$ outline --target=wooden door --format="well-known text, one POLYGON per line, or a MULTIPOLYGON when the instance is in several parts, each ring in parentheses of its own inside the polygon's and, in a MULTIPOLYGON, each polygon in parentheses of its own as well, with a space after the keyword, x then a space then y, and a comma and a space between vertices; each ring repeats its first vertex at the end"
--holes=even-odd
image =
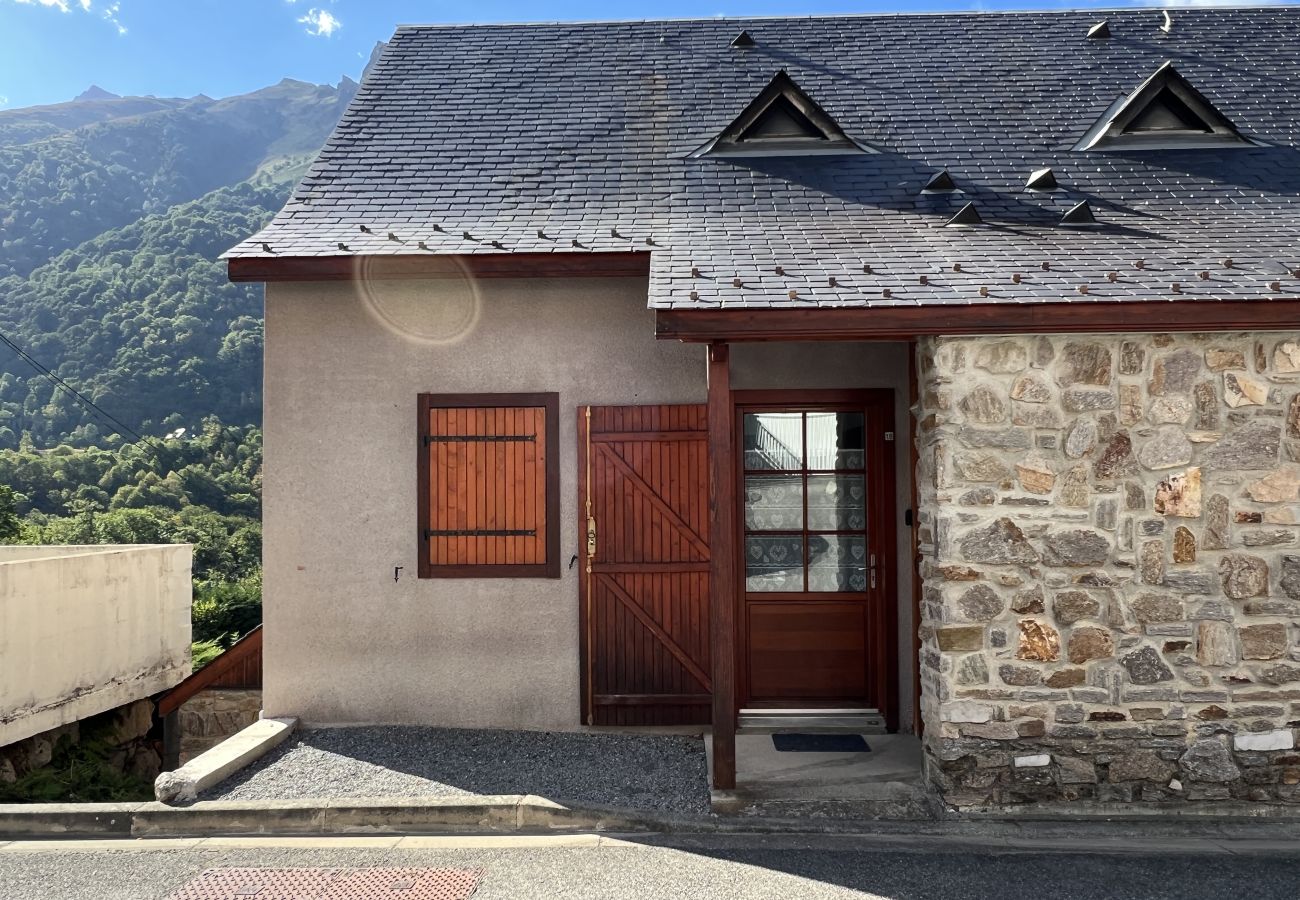
POLYGON ((877 709, 893 724, 896 702, 896 601, 892 569, 895 556, 892 397, 888 390, 810 394, 779 391, 765 394, 737 392, 737 426, 740 486, 740 702, 744 707, 877 709))
POLYGON ((579 407, 579 495, 583 721, 596 725, 653 725, 704 724, 710 722, 710 672, 707 411, 704 405, 579 407))

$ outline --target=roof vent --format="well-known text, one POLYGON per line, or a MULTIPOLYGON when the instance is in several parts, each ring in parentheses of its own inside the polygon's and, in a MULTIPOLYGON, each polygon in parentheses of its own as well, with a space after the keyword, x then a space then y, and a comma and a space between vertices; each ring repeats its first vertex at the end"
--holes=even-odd
POLYGON ((974 225, 983 224, 983 220, 976 208, 974 202, 968 202, 955 214, 945 223, 945 226, 964 225, 974 225))
POLYGON ((781 70, 740 115, 717 136, 690 155, 697 157, 709 154, 744 156, 831 154, 875 152, 873 149, 850 138, 818 104, 795 84, 785 71, 781 70))
POLYGON ((752 47, 756 43, 748 31, 743 30, 730 42, 730 46, 734 48, 741 48, 752 47))
POLYGON ((1059 224, 1066 226, 1080 226, 1097 224, 1097 220, 1088 201, 1084 200, 1072 207, 1062 215, 1059 224))
POLYGON ((1057 189, 1058 185, 1057 181, 1051 168, 1042 168, 1031 173, 1026 185, 1026 190, 1043 191, 1048 191, 1057 189))
POLYGON ((957 191, 955 182, 946 168, 939 172, 934 174, 921 189, 922 193, 933 193, 957 191))
POLYGON ((1111 37, 1111 31, 1107 20, 1103 20, 1089 28, 1086 36, 1090 39, 1105 39, 1111 37))
POLYGON ((1116 101, 1088 131, 1073 149, 1185 149, 1201 147, 1222 148, 1236 146, 1250 146, 1257 143, 1247 138, 1194 87, 1174 69, 1172 62, 1166 62, 1131 94, 1116 101))

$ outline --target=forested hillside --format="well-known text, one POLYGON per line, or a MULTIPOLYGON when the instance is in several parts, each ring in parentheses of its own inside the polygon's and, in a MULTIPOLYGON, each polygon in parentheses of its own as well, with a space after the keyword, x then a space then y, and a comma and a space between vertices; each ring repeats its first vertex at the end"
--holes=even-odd
MULTIPOLYGON (((0 112, 0 332, 124 425, 129 430, 156 437, 214 415, 228 425, 261 425, 261 288, 228 283, 219 253, 263 224, 277 210, 357 88, 348 78, 335 88, 288 80, 263 90, 220 100, 117 97, 95 88, 69 103, 0 112)), ((11 348, 0 346, 0 448, 98 445, 119 429, 51 380, 38 374, 11 348)))
MULTIPOLYGON (((55 257, 28 275, 0 278, 0 330, 93 402, 136 431, 156 435, 184 426, 194 427, 204 416, 213 415, 230 424, 261 424, 262 292, 260 286, 230 284, 218 255, 236 239, 258 229, 282 203, 292 181, 268 174, 109 231, 55 257)), ((59 444, 90 445, 100 443, 114 428, 11 352, 0 357, 0 448, 15 448, 25 433, 36 448, 59 444)))

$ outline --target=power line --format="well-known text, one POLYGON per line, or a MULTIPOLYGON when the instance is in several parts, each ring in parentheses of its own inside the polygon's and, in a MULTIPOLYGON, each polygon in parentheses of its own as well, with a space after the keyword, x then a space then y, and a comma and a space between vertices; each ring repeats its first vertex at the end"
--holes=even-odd
POLYGON ((61 387, 85 407, 99 416, 102 421, 115 427, 129 435, 139 442, 145 442, 149 440, 106 411, 72 387, 29 354, 6 334, 0 330, 0 342, 11 349, 40 375, 52 381, 57 387, 61 387))

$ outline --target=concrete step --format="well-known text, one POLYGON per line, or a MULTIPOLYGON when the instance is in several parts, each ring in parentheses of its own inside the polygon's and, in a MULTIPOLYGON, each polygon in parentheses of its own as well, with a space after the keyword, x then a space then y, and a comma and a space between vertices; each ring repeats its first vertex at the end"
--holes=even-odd
POLYGON ((711 808, 719 816, 746 818, 762 817, 778 820, 854 821, 885 820, 933 820, 937 815, 938 806, 919 780, 855 786, 852 797, 838 798, 814 797, 800 798, 764 796, 762 790, 712 791, 711 808))
POLYGON ((877 710, 847 710, 833 709, 817 710, 747 709, 741 711, 738 718, 738 734, 766 734, 782 732, 825 733, 887 734, 886 722, 877 710))

